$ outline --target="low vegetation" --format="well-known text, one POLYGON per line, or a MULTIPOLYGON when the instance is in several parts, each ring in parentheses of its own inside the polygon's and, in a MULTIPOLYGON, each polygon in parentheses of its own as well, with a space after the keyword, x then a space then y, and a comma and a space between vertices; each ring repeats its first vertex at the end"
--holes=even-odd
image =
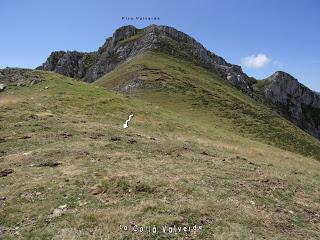
POLYGON ((152 55, 146 55, 122 66, 93 85, 74 80, 51 72, 38 72, 44 80, 29 87, 10 86, 0 94, 0 171, 11 169, 6 176, 0 177, 0 238, 5 239, 258 239, 318 239, 320 229, 320 167, 318 159, 320 151, 319 142, 263 106, 259 105, 226 84, 215 75, 191 64, 156 53, 152 55), (142 69, 140 78, 146 81, 162 81, 165 88, 141 92, 134 95, 124 95, 105 90, 131 79, 129 74, 138 74, 136 69, 142 69), (192 233, 137 233, 121 229, 119 225, 160 226, 202 226, 202 230, 192 233), (135 113, 127 130, 121 129, 130 112, 135 113))

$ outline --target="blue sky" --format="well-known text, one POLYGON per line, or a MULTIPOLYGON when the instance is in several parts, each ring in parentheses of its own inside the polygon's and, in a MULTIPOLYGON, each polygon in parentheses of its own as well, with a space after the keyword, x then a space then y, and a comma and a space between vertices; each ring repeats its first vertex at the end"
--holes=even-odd
POLYGON ((152 24, 170 25, 192 36, 200 42, 208 49, 221 56, 231 63, 242 65, 244 71, 249 75, 261 79, 270 75, 275 71, 280 70, 288 72, 313 90, 320 91, 320 1, 316 0, 270 0, 266 1, 252 0, 226 0, 222 1, 196 0, 175 1, 171 0, 130 0, 112 1, 92 0, 88 1, 74 0, 57 0, 53 1, 39 0, 0 0, 0 68, 10 66, 34 68, 44 62, 51 51, 62 50, 95 51, 119 26, 131 24, 137 27, 142 27, 152 24), (129 17, 144 16, 160 16, 160 20, 150 21, 122 20, 123 16, 129 17))

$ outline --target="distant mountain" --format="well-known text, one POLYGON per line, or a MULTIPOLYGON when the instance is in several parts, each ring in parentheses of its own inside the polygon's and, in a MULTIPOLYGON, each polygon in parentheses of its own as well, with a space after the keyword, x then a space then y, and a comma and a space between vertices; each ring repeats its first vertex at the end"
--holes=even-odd
MULTIPOLYGON (((112 37, 108 38, 104 44, 95 52, 86 53, 73 51, 71 52, 58 51, 51 53, 46 62, 41 65, 37 69, 56 72, 71 77, 77 78, 87 82, 93 82, 110 72, 120 65, 140 55, 150 52, 161 52, 176 57, 176 58, 190 61, 196 65, 218 74, 230 84, 255 99, 266 103, 287 119, 310 134, 319 139, 320 137, 320 108, 319 95, 298 82, 295 78, 288 74, 283 72, 277 72, 263 81, 259 81, 247 75, 242 71, 241 67, 227 62, 221 57, 211 52, 190 36, 171 27, 152 25, 142 29, 138 29, 131 25, 124 26, 116 30, 112 37)), ((135 84, 136 88, 140 84, 135 84)))

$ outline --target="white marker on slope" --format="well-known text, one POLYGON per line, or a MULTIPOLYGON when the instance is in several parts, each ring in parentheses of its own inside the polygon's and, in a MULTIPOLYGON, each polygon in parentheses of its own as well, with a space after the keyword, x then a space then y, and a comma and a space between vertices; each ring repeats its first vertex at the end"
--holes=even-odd
POLYGON ((133 114, 129 115, 128 121, 127 119, 126 121, 123 125, 124 130, 126 128, 128 128, 128 123, 131 119, 133 116, 133 114))

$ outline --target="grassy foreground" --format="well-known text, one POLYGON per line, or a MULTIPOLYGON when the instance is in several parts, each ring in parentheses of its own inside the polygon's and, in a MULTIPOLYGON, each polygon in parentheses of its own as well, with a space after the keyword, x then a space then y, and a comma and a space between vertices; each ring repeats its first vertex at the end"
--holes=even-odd
MULTIPOLYGON (((178 68, 179 62, 171 68, 159 67, 166 64, 164 59, 158 56, 157 68, 161 71, 145 71, 145 80, 157 80, 160 74, 165 81, 175 75, 174 81, 168 87, 169 91, 148 91, 137 96, 125 96, 108 91, 101 87, 80 82, 53 73, 37 72, 45 81, 30 87, 11 87, 0 95, 0 170, 13 169, 13 173, 0 179, 0 239, 318 239, 320 230, 320 164, 316 159, 320 150, 318 142, 276 115, 258 105, 221 82, 218 78, 205 71, 193 66, 186 72, 178 68), (200 231, 188 233, 163 233, 160 228, 164 226, 203 226, 200 231), (120 229, 120 225, 158 226, 157 233, 137 233, 120 229), (121 126, 131 112, 135 113, 128 129, 123 130, 121 126), (280 144, 281 136, 287 133, 286 140, 280 144), (187 88, 184 81, 188 81, 193 88, 187 88)), ((117 79, 115 72, 97 84, 112 86, 117 79)), ((143 62, 148 69, 155 68, 153 56, 143 62)), ((141 62, 132 62, 121 67, 139 68, 141 62)))

